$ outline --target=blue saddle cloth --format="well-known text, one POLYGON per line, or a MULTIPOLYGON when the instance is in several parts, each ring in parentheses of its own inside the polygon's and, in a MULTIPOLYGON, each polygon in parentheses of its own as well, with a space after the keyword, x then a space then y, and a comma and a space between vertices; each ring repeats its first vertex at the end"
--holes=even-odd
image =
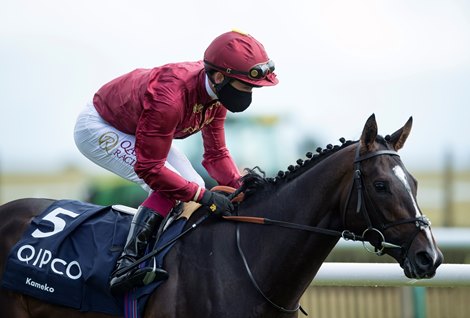
MULTIPOLYGON (((9 255, 2 281, 2 287, 52 303, 69 307, 82 311, 89 311, 124 316, 124 302, 122 297, 114 297, 110 292, 108 286, 110 275, 125 243, 132 218, 132 215, 116 212, 112 208, 71 200, 58 200, 39 215, 34 218, 22 238, 12 249, 9 255)), ((164 234, 175 237, 183 229, 185 221, 181 221, 171 226, 164 234)), ((151 291, 147 288, 145 293, 139 295, 142 311, 143 303, 151 291)), ((168 248, 157 256, 157 263, 161 265, 168 248)))

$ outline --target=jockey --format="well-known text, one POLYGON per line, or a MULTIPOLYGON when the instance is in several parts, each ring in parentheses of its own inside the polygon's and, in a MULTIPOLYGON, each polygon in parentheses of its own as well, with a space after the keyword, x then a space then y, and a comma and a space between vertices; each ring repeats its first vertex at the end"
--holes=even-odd
MULTIPOLYGON (((172 145, 173 139, 181 139, 201 131, 204 145, 203 166, 220 185, 239 187, 240 173, 225 144, 224 124, 227 112, 242 112, 248 108, 252 99, 253 87, 272 86, 278 83, 274 70, 274 63, 269 58, 262 44, 250 35, 234 30, 218 36, 206 49, 203 61, 174 63, 150 69, 138 69, 117 78, 106 84, 97 91, 93 99, 79 115, 75 127, 74 136, 77 147, 86 157, 98 165, 124 178, 140 185, 149 192, 149 196, 139 207, 133 219, 124 249, 117 263, 115 271, 127 267, 143 256, 149 239, 178 201, 196 201, 220 214, 229 214, 233 209, 231 202, 224 196, 206 189, 203 181, 184 154, 172 145)), ((112 293, 122 293, 134 287, 150 283, 154 276, 160 281, 169 275, 162 269, 146 268, 134 269, 120 276, 111 277, 110 286, 112 293)))

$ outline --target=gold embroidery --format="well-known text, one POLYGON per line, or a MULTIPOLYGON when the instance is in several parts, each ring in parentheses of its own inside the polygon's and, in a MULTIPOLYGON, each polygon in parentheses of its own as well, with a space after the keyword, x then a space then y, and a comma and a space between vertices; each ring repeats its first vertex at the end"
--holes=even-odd
POLYGON ((201 104, 195 104, 193 107, 193 113, 201 113, 203 108, 205 107, 201 104))
MULTIPOLYGON (((195 114, 199 114, 199 118, 198 123, 195 123, 195 125, 183 129, 182 132, 192 134, 196 132, 201 130, 204 126, 208 125, 214 120, 214 116, 204 119, 204 122, 201 123, 202 119, 202 112, 204 108, 204 106, 205 105, 196 103, 193 107, 193 113, 195 114)), ((219 101, 215 101, 206 109, 207 113, 211 113, 214 107, 219 107, 222 105, 219 101)))
POLYGON ((196 127, 190 127, 183 129, 183 133, 187 133, 191 134, 198 130, 198 126, 194 126, 196 127))
POLYGON ((210 118, 208 118, 203 124, 201 127, 201 128, 205 126, 205 125, 209 125, 214 119, 214 117, 210 118))
POLYGON ((183 133, 187 133, 191 134, 200 130, 205 126, 210 124, 214 119, 214 117, 209 117, 211 118, 208 118, 203 122, 201 126, 200 127, 197 123, 196 125, 192 127, 188 127, 183 129, 183 133))

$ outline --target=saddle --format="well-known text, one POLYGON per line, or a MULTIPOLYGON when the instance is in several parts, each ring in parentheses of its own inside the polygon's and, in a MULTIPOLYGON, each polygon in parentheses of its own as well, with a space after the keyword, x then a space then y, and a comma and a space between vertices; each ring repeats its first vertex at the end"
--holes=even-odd
MULTIPOLYGON (((181 202, 175 206, 172 212, 167 219, 163 221, 158 232, 160 234, 175 220, 184 218, 188 221, 192 214, 202 206, 201 204, 193 201, 188 202, 181 202)), ((235 188, 227 186, 216 186, 211 189, 212 191, 221 193, 227 195, 233 194, 236 190, 235 188)), ((238 203, 242 202, 244 197, 244 193, 242 192, 235 196, 232 200, 233 203, 238 203)))

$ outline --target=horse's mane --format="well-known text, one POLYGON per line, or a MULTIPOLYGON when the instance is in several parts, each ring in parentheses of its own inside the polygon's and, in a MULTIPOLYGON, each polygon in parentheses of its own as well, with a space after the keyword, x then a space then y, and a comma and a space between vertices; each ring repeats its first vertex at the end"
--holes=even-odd
POLYGON ((288 182, 316 165, 331 155, 355 142, 350 140, 346 141, 344 138, 340 138, 341 145, 335 145, 329 144, 324 148, 320 147, 316 148, 316 153, 308 152, 306 154, 307 159, 298 159, 295 165, 289 165, 286 171, 280 170, 275 177, 266 177, 265 173, 261 168, 257 166, 251 169, 247 168, 245 170, 246 174, 241 178, 242 186, 246 198, 256 192, 265 190, 273 186, 288 182))
MULTIPOLYGON (((317 147, 315 155, 311 152, 306 153, 307 160, 300 159, 296 160, 296 165, 289 165, 286 171, 280 170, 275 177, 266 177, 265 173, 261 168, 257 166, 251 169, 247 168, 245 170, 246 174, 241 178, 242 186, 241 186, 246 198, 254 193, 269 189, 273 186, 276 186, 289 181, 295 178, 338 151, 350 145, 359 142, 357 141, 345 140, 345 138, 340 138, 341 145, 336 145, 328 144, 325 148, 317 147)), ((376 141, 386 146, 390 139, 390 135, 383 137, 377 134, 376 141)))

